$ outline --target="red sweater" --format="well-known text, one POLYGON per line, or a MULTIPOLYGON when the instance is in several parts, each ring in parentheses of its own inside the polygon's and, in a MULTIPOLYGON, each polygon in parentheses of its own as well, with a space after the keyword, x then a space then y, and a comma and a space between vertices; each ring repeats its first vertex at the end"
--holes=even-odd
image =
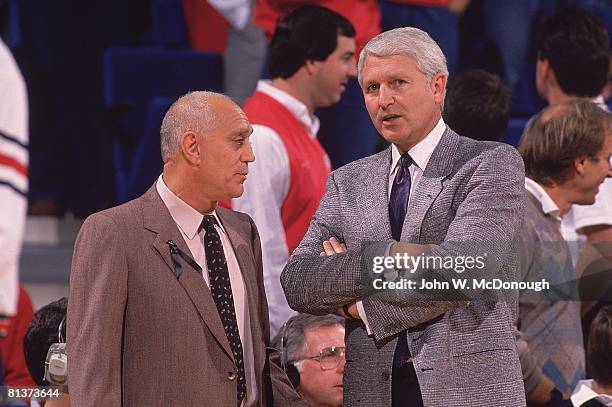
POLYGON ((380 21, 381 17, 379 8, 376 0, 261 0, 257 0, 254 19, 255 24, 264 30, 268 39, 270 40, 275 30, 277 21, 294 9, 305 4, 310 4, 325 7, 334 11, 348 19, 354 25, 356 32, 356 55, 357 57, 367 42, 372 38, 380 33, 380 21))
POLYGON ((301 122, 283 105, 263 92, 256 91, 253 96, 246 101, 244 109, 251 123, 268 127, 274 130, 279 136, 287 152, 290 169, 291 180, 288 192, 281 209, 281 216, 285 232, 289 255, 298 246, 306 232, 313 216, 325 191, 325 183, 330 171, 329 160, 326 153, 316 138, 311 136, 301 122))
POLYGON ((387 1, 395 3, 399 3, 408 5, 423 6, 446 7, 448 6, 450 0, 387 0, 387 1))
POLYGON ((24 288, 20 286, 20 290, 17 311, 15 316, 11 318, 0 320, 0 362, 5 372, 4 378, 0 378, 0 382, 4 381, 4 385, 11 386, 23 386, 32 387, 36 386, 30 375, 25 361, 23 349, 23 341, 24 337, 33 315, 33 308, 31 300, 24 288))

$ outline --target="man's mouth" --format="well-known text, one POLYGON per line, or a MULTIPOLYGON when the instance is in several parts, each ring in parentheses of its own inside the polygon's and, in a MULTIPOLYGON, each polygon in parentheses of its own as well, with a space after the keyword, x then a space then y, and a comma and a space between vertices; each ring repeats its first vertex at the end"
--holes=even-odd
POLYGON ((382 117, 382 123, 390 123, 397 119, 401 117, 401 116, 393 114, 387 114, 383 116, 382 117))

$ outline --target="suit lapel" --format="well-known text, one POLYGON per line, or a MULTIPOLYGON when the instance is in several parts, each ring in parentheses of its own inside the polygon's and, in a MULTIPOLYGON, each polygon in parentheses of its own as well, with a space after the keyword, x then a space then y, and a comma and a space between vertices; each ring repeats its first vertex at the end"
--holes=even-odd
POLYGON ((422 224, 426 214, 437 197, 443 189, 443 180, 451 173, 453 160, 452 159, 457 149, 458 135, 447 127, 438 144, 434 150, 419 182, 411 197, 405 220, 402 229, 401 240, 409 242, 418 243, 422 224))
POLYGON ((375 221, 374 223, 375 227, 368 234, 369 239, 373 240, 387 240, 392 239, 392 235, 389 217, 388 200, 388 184, 391 161, 391 146, 378 155, 376 160, 372 162, 371 167, 366 171, 361 171, 358 174, 363 176, 362 181, 365 187, 358 198, 358 204, 357 213, 363 213, 375 221))
MULTIPOLYGON (((146 203, 143 209, 144 227, 154 233, 151 244, 161 257, 166 265, 170 273, 174 276, 174 268, 167 241, 172 239, 181 250, 193 258, 191 253, 179 230, 166 207, 157 192, 154 184, 145 195, 146 203)), ((209 289, 201 275, 185 262, 181 260, 183 272, 177 281, 183 288, 203 320, 221 347, 233 360, 232 352, 215 304, 209 289)))

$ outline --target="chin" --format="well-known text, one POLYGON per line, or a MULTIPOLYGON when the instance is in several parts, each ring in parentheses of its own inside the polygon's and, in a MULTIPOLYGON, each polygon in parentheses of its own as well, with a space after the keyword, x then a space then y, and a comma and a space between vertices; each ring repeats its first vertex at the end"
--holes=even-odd
POLYGON ((399 132, 386 130, 381 132, 380 133, 384 139, 388 142, 396 145, 400 145, 406 142, 405 137, 402 137, 399 132))
POLYGON ((230 199, 238 198, 243 195, 244 191, 244 186, 243 188, 242 183, 240 186, 233 190, 231 194, 230 199))
POLYGON ((242 188, 238 191, 233 191, 227 199, 233 199, 240 198, 244 192, 244 188, 242 188))
POLYGON ((593 205, 595 202, 595 195, 587 197, 584 197, 581 201, 577 202, 576 203, 576 204, 581 205, 593 205))

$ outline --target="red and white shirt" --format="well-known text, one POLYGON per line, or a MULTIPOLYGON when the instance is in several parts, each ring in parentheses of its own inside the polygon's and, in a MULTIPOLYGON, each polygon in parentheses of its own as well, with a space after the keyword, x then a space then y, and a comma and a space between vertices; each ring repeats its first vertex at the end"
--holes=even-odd
POLYGON ((280 275, 291 253, 301 241, 325 191, 325 182, 331 168, 330 160, 316 138, 319 127, 319 120, 309 112, 305 104, 285 92, 273 87, 269 82, 260 81, 255 93, 245 104, 245 111, 254 129, 251 141, 256 160, 249 167, 249 174, 244 186, 244 193, 240 198, 232 200, 231 205, 234 210, 247 213, 254 219, 261 237, 265 287, 269 307, 271 334, 278 332, 286 320, 294 314, 288 305, 280 283, 280 275))
POLYGON ((26 86, 24 80, 10 51, 2 41, 0 41, 0 116, 0 245, 4 253, 0 257, 0 315, 11 316, 16 313, 18 296, 18 266, 24 229, 27 206, 28 178, 28 107, 26 86))

